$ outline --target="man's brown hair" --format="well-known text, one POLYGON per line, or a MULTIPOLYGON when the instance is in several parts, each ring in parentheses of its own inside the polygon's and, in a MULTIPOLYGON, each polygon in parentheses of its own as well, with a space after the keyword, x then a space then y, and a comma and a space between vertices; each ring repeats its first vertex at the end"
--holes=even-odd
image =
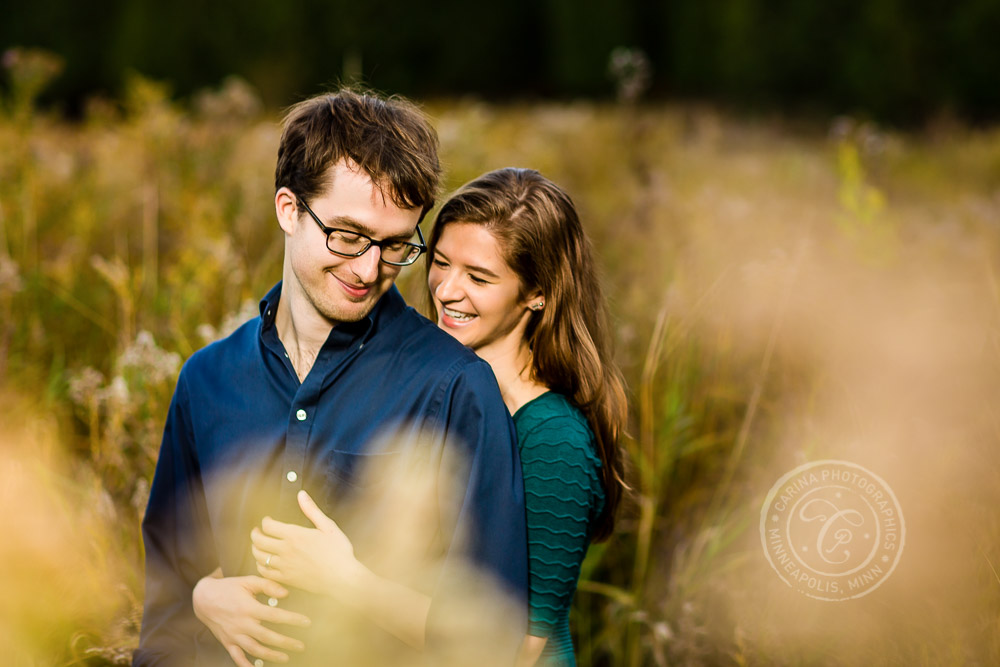
POLYGON ((309 201, 324 194, 330 168, 342 161, 353 162, 369 176, 377 189, 399 207, 408 209, 421 208, 421 218, 434 206, 441 170, 437 153, 438 138, 426 115, 410 102, 398 97, 383 98, 373 93, 344 88, 334 93, 317 96, 295 104, 285 115, 275 171, 275 191, 286 186, 298 197, 309 201))

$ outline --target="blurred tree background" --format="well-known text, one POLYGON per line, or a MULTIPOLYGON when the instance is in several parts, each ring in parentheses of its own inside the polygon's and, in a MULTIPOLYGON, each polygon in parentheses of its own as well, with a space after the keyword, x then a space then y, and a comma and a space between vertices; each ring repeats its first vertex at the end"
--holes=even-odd
POLYGON ((944 3, 921 0, 661 0, 623 0, 613 3, 590 0, 513 0, 497 3, 471 3, 449 0, 424 3, 350 2, 343 0, 239 1, 234 0, 154 2, 150 0, 105 0, 95 5, 54 0, 4 1, 0 14, 0 46, 37 46, 61 55, 67 64, 63 75, 46 91, 45 100, 78 115, 89 95, 120 96, 129 70, 172 83, 175 95, 185 96, 235 73, 259 90, 266 105, 276 108, 313 93, 325 82, 362 77, 376 88, 422 98, 469 93, 491 100, 527 98, 611 97, 614 87, 605 70, 609 51, 622 45, 643 50, 651 64, 653 97, 720 102, 741 109, 864 114, 881 121, 913 124, 943 112, 982 122, 1000 114, 1000 55, 995 36, 1000 33, 1000 2, 985 0, 944 3))
MULTIPOLYGON (((283 240, 273 221, 273 175, 280 108, 346 79, 422 100, 440 132, 446 192, 489 169, 510 165, 534 166, 569 191, 595 244, 615 324, 615 353, 630 386, 630 426, 625 441, 633 490, 612 540, 589 550, 572 617, 580 665, 1000 664, 1000 189, 999 2, 724 0, 398 3, 107 0, 99 3, 0 0, 0 495, 2 542, 0 639, 5 665, 127 666, 138 638, 143 592, 140 525, 168 405, 182 361, 253 315, 256 301, 280 276, 283 240), (757 523, 766 492, 786 471, 819 459, 844 459, 868 467, 893 487, 907 521, 906 548, 891 579, 869 596, 836 604, 806 598, 780 581, 763 555, 757 523)), ((397 281, 411 303, 422 296, 423 273, 414 266, 397 281)))

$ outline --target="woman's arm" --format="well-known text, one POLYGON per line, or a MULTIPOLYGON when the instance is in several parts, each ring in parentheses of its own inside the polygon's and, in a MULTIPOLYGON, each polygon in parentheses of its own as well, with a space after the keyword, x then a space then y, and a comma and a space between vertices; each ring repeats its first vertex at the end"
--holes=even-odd
POLYGON ((535 405, 535 412, 520 413, 518 423, 521 440, 521 459, 526 496, 530 584, 530 603, 528 633, 518 655, 526 666, 536 659, 547 645, 546 637, 555 643, 548 647, 558 653, 571 651, 570 646, 562 646, 554 634, 565 621, 576 589, 581 565, 589 545, 589 529, 592 507, 599 502, 596 458, 591 451, 591 434, 582 416, 565 412, 551 396, 548 404, 535 405), (551 412, 540 410, 547 406, 551 412))
POLYGON ((524 639, 519 650, 517 658, 515 663, 515 667, 531 667, 537 662, 541 655, 547 642, 548 637, 540 637, 528 634, 524 639))
POLYGON ((254 528, 251 534, 252 550, 260 574, 270 580, 334 598, 357 609, 377 624, 409 645, 419 648, 424 644, 426 622, 430 606, 430 597, 376 574, 355 558, 352 543, 335 522, 325 515, 305 491, 298 491, 299 507, 316 528, 308 528, 265 518, 260 528, 254 528))

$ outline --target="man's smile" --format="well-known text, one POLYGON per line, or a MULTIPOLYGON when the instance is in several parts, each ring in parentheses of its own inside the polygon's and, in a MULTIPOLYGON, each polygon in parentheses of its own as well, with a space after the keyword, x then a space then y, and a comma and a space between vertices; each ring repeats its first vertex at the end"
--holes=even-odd
POLYGON ((331 274, 337 281, 345 292, 351 297, 357 299, 363 298, 371 292, 373 285, 357 285, 348 282, 331 273, 331 274))

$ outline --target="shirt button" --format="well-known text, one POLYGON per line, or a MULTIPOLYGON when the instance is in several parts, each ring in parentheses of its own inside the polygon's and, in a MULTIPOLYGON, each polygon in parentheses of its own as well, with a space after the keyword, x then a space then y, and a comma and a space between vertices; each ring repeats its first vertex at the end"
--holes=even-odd
POLYGON ((270 607, 276 607, 278 603, 278 600, 274 597, 270 597, 267 602, 270 607))
POLYGON ((307 419, 307 412, 303 409, 299 409, 296 414, 296 416, 299 421, 303 421, 307 419))
POLYGON ((264 661, 261 659, 256 659, 254 663, 254 667, 264 667, 264 661))
POLYGON ((294 471, 289 471, 286 475, 286 479, 290 482, 294 483, 297 479, 298 477, 296 472, 294 471))

